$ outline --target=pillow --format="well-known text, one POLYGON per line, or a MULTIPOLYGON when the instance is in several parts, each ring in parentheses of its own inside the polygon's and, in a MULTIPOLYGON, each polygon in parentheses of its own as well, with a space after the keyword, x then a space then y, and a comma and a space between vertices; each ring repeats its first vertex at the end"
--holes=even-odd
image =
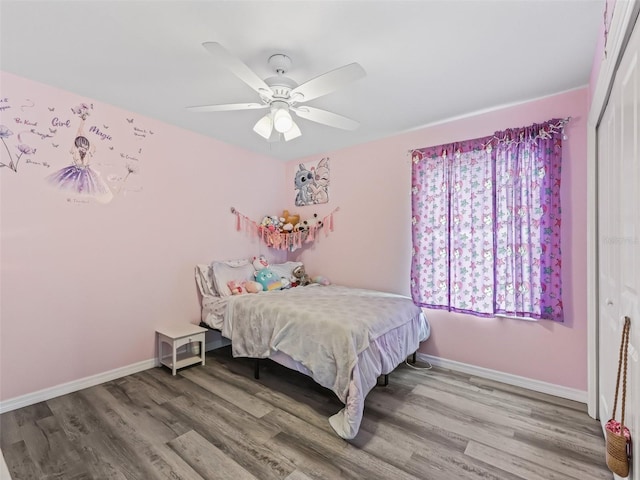
POLYGON ((223 297, 232 295, 232 293, 228 286, 228 282, 233 280, 241 282, 244 281, 253 280, 255 270, 252 264, 247 260, 242 261, 222 262, 214 262, 212 265, 212 273, 213 283, 219 296, 223 297))
POLYGON ((278 264, 273 264, 268 266, 278 279, 283 277, 291 282, 296 280, 292 273, 295 268, 304 264, 300 262, 289 261, 284 263, 278 264))

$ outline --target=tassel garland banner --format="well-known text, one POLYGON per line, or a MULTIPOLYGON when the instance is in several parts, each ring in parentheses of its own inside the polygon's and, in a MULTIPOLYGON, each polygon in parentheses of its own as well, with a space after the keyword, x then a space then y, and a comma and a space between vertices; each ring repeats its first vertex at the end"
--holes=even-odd
POLYGON ((318 230, 322 230, 326 237, 334 228, 333 214, 340 210, 338 206, 319 222, 303 230, 294 231, 288 232, 263 226, 243 214, 233 207, 231 207, 231 213, 236 216, 236 231, 244 230, 247 234, 258 237, 269 247, 276 249, 293 251, 301 247, 305 243, 312 243, 317 237, 318 230))

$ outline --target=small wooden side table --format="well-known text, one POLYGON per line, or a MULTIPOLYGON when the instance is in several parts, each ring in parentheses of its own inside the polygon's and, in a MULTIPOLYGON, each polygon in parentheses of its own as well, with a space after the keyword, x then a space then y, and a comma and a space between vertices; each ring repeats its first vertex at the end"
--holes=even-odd
POLYGON ((158 360, 160 365, 164 365, 172 370, 172 375, 176 375, 177 369, 199 363, 205 366, 205 333, 207 329, 193 324, 185 323, 160 327, 156 329, 158 349, 158 360), (163 348, 164 343, 169 345, 171 349, 170 353, 165 354, 163 348), (190 344, 184 352, 178 352, 179 347, 190 344))

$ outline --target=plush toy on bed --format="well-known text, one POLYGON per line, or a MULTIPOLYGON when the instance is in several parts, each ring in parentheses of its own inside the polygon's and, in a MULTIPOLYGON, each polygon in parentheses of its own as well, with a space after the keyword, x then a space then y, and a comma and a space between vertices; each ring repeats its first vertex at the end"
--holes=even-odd
POLYGON ((296 282, 298 286, 305 286, 310 284, 311 280, 309 276, 305 270, 304 265, 299 265, 293 269, 292 274, 296 278, 296 282))
POLYGON ((240 282, 235 280, 227 281, 227 285, 233 295, 238 295, 242 294, 246 292, 243 286, 240 282))
POLYGON ((246 281, 242 283, 242 287, 244 288, 247 293, 258 293, 262 291, 263 291, 263 287, 261 283, 254 281, 246 281))
POLYGON ((227 286, 231 291, 232 295, 240 295, 250 293, 258 293, 262 291, 264 287, 260 283, 253 281, 246 281, 232 280, 227 282, 227 286))
POLYGON ((282 288, 282 284, 280 279, 275 275, 271 269, 267 268, 263 268, 254 274, 256 281, 262 285, 264 291, 278 290, 282 288))
POLYGON ((312 278, 312 282, 315 283, 325 286, 329 285, 331 284, 330 280, 326 277, 321 275, 319 275, 312 278))
POLYGON ((264 255, 259 255, 261 256, 254 256, 252 260, 253 267, 254 267, 256 271, 258 271, 264 268, 268 268, 269 264, 267 260, 264 255))

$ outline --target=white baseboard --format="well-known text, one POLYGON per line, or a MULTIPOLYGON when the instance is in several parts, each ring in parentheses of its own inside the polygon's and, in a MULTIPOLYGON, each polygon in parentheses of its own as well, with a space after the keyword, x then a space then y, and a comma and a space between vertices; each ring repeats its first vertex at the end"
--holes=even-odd
POLYGON ((66 383, 0 402, 0 414, 37 403, 80 390, 145 370, 152 368, 158 365, 158 361, 154 358, 105 372, 66 383))
MULTIPOLYGON (((429 355, 418 353, 417 357, 436 366, 485 378, 511 385, 517 386, 587 404, 587 392, 489 369, 429 355)), ((10 399, 0 402, 0 414, 93 386, 158 366, 158 360, 154 358, 116 369, 80 379, 53 387, 10 399)), ((230 343, 224 339, 217 339, 206 344, 206 351, 222 347, 230 343)))
MULTIPOLYGON (((91 376, 28 394, 3 401, 0 402, 0 414, 50 399, 97 385, 106 382, 142 371, 159 366, 158 360, 154 358, 91 376)), ((230 344, 230 341, 224 338, 216 338, 211 342, 205 344, 205 351, 213 350, 230 344)))
POLYGON ((534 391, 551 395, 587 404, 587 391, 579 390, 528 378, 455 361, 420 353, 416 356, 423 361, 427 361, 433 365, 451 370, 469 374, 503 383, 528 389, 534 391))

